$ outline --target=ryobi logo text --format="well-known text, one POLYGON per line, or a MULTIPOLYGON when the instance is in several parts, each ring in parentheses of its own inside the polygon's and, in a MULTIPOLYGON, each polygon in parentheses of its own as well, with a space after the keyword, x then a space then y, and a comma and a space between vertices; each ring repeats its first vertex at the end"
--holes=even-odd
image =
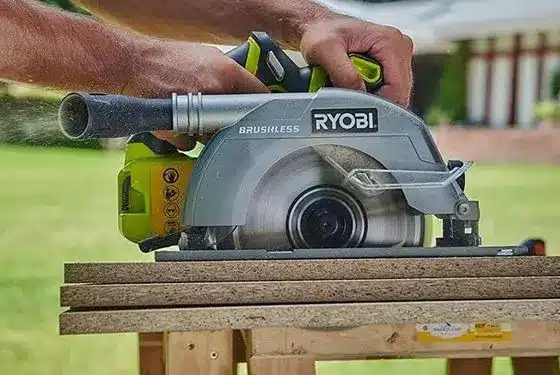
POLYGON ((312 121, 312 132, 317 133, 345 133, 378 132, 378 122, 377 109, 373 108, 363 108, 357 109, 316 109, 311 111, 312 121))

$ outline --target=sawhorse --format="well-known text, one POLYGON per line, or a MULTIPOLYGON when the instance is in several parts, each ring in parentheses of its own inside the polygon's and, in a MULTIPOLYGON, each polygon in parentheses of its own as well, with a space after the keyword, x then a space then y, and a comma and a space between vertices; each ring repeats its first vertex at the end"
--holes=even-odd
POLYGON ((70 309, 60 315, 60 334, 139 332, 140 373, 144 375, 187 375, 236 374, 238 363, 246 362, 249 375, 316 374, 315 361, 393 358, 448 358, 448 374, 489 374, 492 356, 511 356, 516 375, 558 375, 558 356, 560 352, 560 257, 522 257, 518 258, 455 258, 351 260, 114 263, 66 264, 60 304, 70 309))

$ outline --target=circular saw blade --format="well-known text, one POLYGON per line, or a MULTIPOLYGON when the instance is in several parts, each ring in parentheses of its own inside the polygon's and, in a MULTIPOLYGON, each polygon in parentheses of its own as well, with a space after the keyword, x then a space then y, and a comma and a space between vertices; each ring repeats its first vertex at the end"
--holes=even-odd
MULTIPOLYGON (((235 248, 242 249, 286 250, 301 246, 301 241, 294 246, 294 235, 290 236, 288 228, 294 215, 294 202, 301 200, 302 194, 323 186, 333 187, 343 194, 348 194, 356 200, 362 211, 356 215, 356 219, 361 213, 364 224, 362 233, 352 235, 354 239, 360 237, 359 247, 422 246, 426 228, 424 215, 413 215, 408 212, 405 198, 400 190, 387 190, 379 192, 365 191, 351 183, 347 177, 348 172, 356 168, 384 169, 381 165, 366 154, 351 148, 335 145, 322 145, 305 148, 287 156, 275 164, 262 178, 253 195, 248 211, 246 225, 237 228, 232 235, 235 248)), ((394 181, 390 173, 373 174, 374 181, 386 183, 394 181)), ((332 242, 326 241, 324 246, 312 247, 331 247, 332 242)), ((305 215, 304 208, 299 211, 299 216, 305 215)), ((348 220, 356 225, 360 229, 353 218, 348 220)), ((347 205, 356 206, 351 202, 346 201, 347 205)))

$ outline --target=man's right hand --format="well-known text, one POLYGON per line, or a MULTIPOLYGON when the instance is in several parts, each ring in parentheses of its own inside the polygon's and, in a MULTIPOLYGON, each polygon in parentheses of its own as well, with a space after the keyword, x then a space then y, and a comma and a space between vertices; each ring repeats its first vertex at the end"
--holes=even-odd
MULTIPOLYGON (((263 83, 237 63, 215 47, 198 44, 170 41, 155 41, 150 39, 141 42, 139 47, 134 51, 129 74, 125 86, 119 90, 122 94, 140 97, 161 98, 170 97, 172 93, 183 94, 191 92, 198 92, 208 94, 256 93, 265 93, 269 91, 263 83)), ((188 151, 195 147, 197 139, 183 134, 178 134, 171 131, 164 131, 153 133, 159 138, 170 142, 183 151, 188 151)), ((198 138, 203 144, 209 137, 198 138)))
POLYGON ((365 90, 365 85, 358 75, 347 54, 353 52, 363 53, 374 58, 383 65, 385 83, 378 94, 405 107, 410 104, 413 76, 412 62, 413 54, 413 43, 410 37, 402 33, 397 28, 372 23, 352 17, 330 13, 322 16, 318 16, 313 22, 309 22, 303 29, 300 45, 304 58, 311 64, 323 66, 331 78, 335 86, 361 90, 365 90))

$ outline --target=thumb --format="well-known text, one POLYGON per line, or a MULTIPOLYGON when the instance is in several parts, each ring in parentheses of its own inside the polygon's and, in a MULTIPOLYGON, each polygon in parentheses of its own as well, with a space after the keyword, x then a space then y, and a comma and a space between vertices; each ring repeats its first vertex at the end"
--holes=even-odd
POLYGON ((325 69, 330 79, 334 86, 338 87, 366 91, 365 84, 359 75, 356 69, 352 64, 345 46, 341 43, 337 43, 329 46, 329 48, 312 48, 305 56, 306 60, 311 64, 320 66, 325 69))

